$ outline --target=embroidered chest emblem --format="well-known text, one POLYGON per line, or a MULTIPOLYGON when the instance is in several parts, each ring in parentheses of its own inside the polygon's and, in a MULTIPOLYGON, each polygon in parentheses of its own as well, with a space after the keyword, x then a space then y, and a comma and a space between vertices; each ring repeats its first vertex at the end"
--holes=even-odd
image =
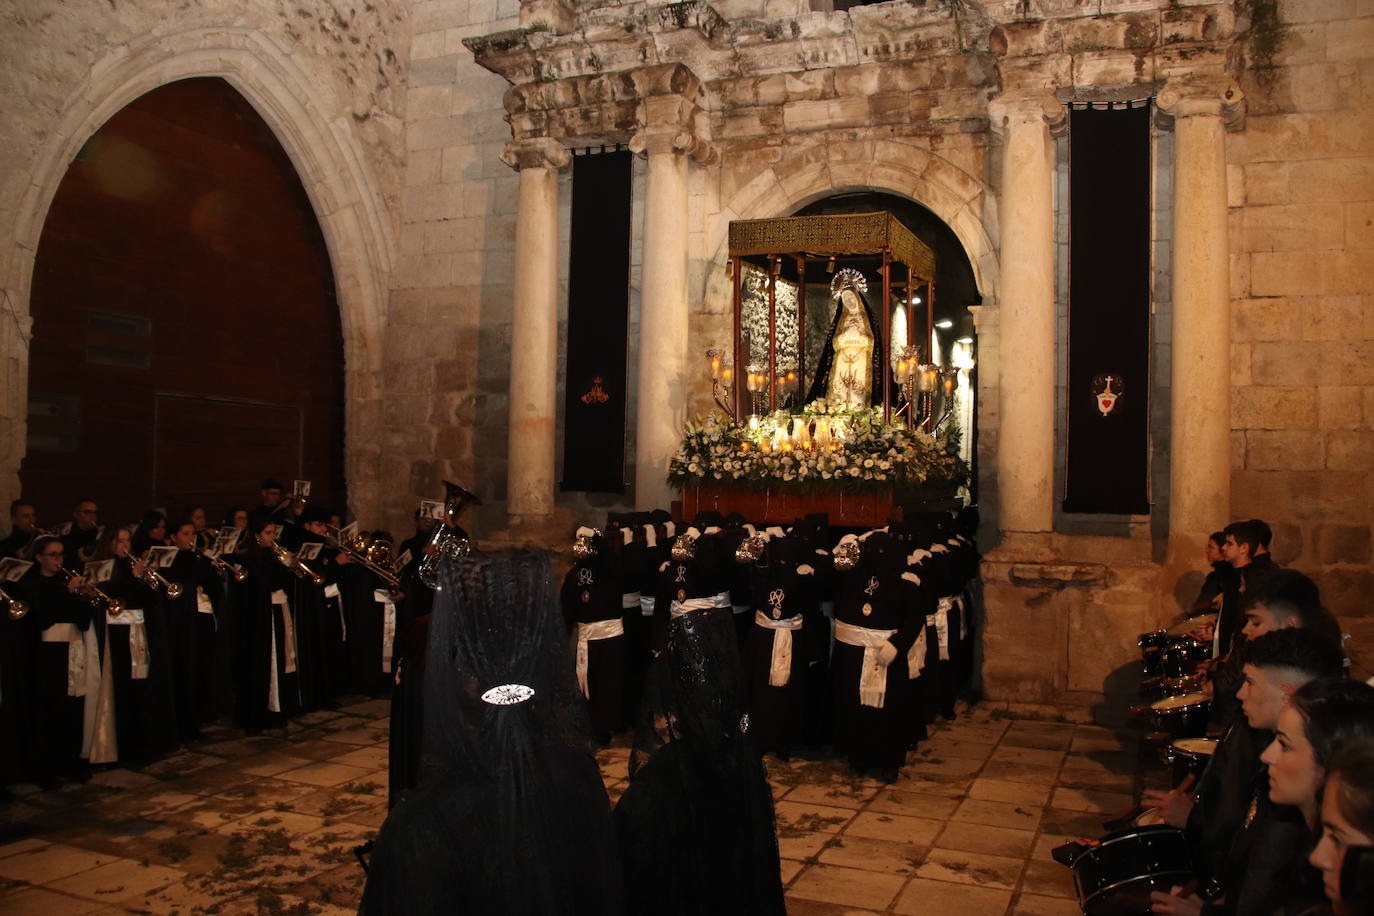
POLYGON ((867 585, 864 590, 865 594, 872 596, 879 589, 879 580, 875 577, 870 577, 867 585))
POLYGON ((578 571, 577 581, 579 585, 586 586, 594 583, 594 574, 592 570, 587 568, 583 568, 578 571))
POLYGON ((773 589, 769 595, 768 602, 772 608, 772 615, 775 620, 781 618, 781 609, 785 599, 785 593, 783 589, 773 589))
POLYGON ((677 574, 674 581, 677 583, 686 583, 686 567, 680 564, 677 568, 677 574))

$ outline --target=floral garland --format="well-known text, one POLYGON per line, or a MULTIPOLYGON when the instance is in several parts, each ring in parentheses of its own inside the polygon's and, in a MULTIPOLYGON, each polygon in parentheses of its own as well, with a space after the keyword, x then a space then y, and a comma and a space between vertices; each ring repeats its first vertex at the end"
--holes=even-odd
POLYGON ((780 411, 742 426, 720 413, 690 418, 684 427, 684 440, 670 460, 668 482, 679 487, 703 484, 821 489, 826 488, 911 490, 935 487, 952 491, 968 482, 968 468, 958 455, 958 432, 935 435, 898 423, 883 423, 881 410, 833 411, 819 400, 797 415, 780 411))

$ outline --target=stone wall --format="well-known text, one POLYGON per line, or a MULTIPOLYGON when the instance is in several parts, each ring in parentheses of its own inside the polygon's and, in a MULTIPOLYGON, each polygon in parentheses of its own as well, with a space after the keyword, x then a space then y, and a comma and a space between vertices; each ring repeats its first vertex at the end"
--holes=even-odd
POLYGON ((1279 45, 1270 68, 1244 72, 1249 111, 1244 131, 1227 138, 1232 276, 1232 490, 1234 515, 1267 519, 1275 526, 1275 557, 1314 576, 1352 638, 1350 652, 1366 673, 1374 673, 1374 578, 1371 574, 1371 525, 1374 521, 1374 242, 1374 9, 1366 3, 1297 0, 1278 4, 1281 27, 1272 30, 1279 45))

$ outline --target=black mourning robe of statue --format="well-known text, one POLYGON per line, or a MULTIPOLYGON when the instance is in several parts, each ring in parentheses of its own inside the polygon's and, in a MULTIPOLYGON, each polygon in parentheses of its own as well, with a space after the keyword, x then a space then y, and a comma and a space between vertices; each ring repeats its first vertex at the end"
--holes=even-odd
MULTIPOLYGON (((854 289, 861 303, 875 343, 870 358, 870 379, 869 402, 872 407, 883 404, 884 345, 887 335, 864 294, 854 289)), ((834 313, 825 338, 823 347, 815 368, 815 374, 804 403, 810 404, 827 396, 827 388, 834 360, 834 340, 844 309, 836 299, 834 313)))
POLYGON ((294 575, 283 566, 270 551, 252 545, 239 557, 248 574, 244 582, 231 585, 235 618, 235 716, 237 724, 251 734, 283 724, 285 718, 300 712, 300 694, 296 669, 294 619, 289 601, 294 591, 294 575))
POLYGON ((586 683, 585 694, 594 736, 602 745, 624 728, 626 666, 625 661, 626 641, 623 629, 622 602, 624 576, 621 561, 621 545, 596 535, 592 540, 596 551, 594 556, 578 558, 565 577, 560 594, 560 602, 573 644, 575 665, 582 667, 586 683), (592 633, 614 620, 622 629, 620 634, 607 637, 582 639, 581 632, 589 629, 592 633))
MULTIPOLYGON (((750 718, 746 712, 746 686, 730 607, 692 610, 655 620, 657 645, 645 687, 645 698, 630 765, 631 782, 616 806, 614 818, 621 852, 627 913, 696 916, 743 914, 771 916, 785 914, 771 794, 760 756, 750 737, 750 718)), ((677 567, 695 564, 672 561, 663 578, 689 593, 713 589, 709 575, 687 576, 687 585, 677 582, 677 567)), ((706 545, 697 542, 699 560, 706 545)))
POLYGON ((122 602, 125 609, 119 616, 95 611, 95 624, 104 644, 101 658, 112 684, 119 762, 134 766, 146 765, 178 746, 175 691, 176 650, 169 622, 169 609, 163 594, 135 578, 128 561, 116 558, 110 579, 98 585, 104 593, 122 602), (135 611, 142 611, 142 637, 137 634, 135 611))
POLYGON ((911 608, 909 581, 900 578, 907 568, 907 555, 901 544, 880 530, 863 539, 858 564, 853 570, 836 572, 835 618, 837 625, 847 624, 872 630, 893 631, 886 641, 895 653, 880 677, 884 688, 881 707, 864 702, 861 684, 866 649, 845 643, 837 631, 831 665, 836 748, 846 755, 855 772, 874 771, 884 778, 893 778, 904 762, 911 735, 911 719, 917 714, 913 708, 907 656, 926 621, 911 608))
POLYGON ((828 640, 828 622, 821 613, 813 550, 802 539, 784 536, 770 538, 758 560, 746 567, 754 612, 749 615, 752 628, 746 652, 746 672, 749 694, 750 731, 760 752, 772 751, 785 760, 803 741, 802 729, 808 712, 805 705, 806 676, 819 644, 813 637, 816 630, 823 630, 828 640), (796 621, 800 617, 800 628, 786 630, 785 642, 790 642, 790 657, 785 665, 785 684, 771 683, 784 677, 772 677, 775 646, 781 632, 758 622, 758 614, 770 622, 796 621))
POLYGON ((14 587, 5 590, 29 604, 29 613, 21 620, 10 624, 15 672, 8 680, 20 688, 16 696, 15 722, 21 741, 6 752, 18 756, 21 780, 49 786, 58 778, 79 775, 83 769, 81 757, 84 698, 68 694, 68 641, 44 641, 43 632, 56 624, 70 624, 83 633, 91 627, 92 607, 69 592, 61 576, 44 577, 36 564, 14 587))
POLYGON ((377 837, 360 911, 364 916, 450 914, 529 916, 618 916, 622 907, 609 803, 594 756, 585 708, 576 684, 547 557, 541 553, 509 557, 473 557, 440 563, 441 588, 434 603, 425 671, 425 734, 418 786, 398 801, 377 837))

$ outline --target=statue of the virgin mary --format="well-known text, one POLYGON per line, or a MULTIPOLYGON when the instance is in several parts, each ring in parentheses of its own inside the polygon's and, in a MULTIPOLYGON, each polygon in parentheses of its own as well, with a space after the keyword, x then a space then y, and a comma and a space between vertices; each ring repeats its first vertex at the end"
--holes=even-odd
POLYGON ((805 403, 824 398, 832 408, 859 409, 882 403, 883 368, 880 335, 875 333, 876 321, 864 295, 867 291, 867 283, 860 271, 846 267, 836 272, 831 285, 831 297, 838 305, 817 366, 816 373, 805 403))

